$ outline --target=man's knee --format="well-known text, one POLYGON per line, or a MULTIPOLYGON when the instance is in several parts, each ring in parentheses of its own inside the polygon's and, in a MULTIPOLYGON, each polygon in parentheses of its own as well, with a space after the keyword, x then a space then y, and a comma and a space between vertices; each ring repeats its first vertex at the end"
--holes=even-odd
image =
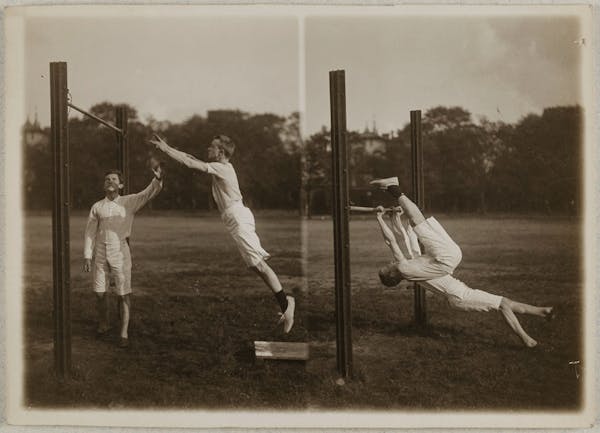
POLYGON ((120 303, 124 303, 125 305, 130 306, 131 301, 130 300, 130 294, 128 293, 129 294, 119 295, 119 301, 120 303))
POLYGON ((512 311, 512 302, 509 298, 503 297, 502 298, 500 302, 499 309, 504 311, 508 310, 512 311))
POLYGON ((451 251, 450 258, 451 256, 450 262, 450 266, 454 269, 456 269, 461 262, 462 260, 462 251, 458 245, 454 244, 451 251))

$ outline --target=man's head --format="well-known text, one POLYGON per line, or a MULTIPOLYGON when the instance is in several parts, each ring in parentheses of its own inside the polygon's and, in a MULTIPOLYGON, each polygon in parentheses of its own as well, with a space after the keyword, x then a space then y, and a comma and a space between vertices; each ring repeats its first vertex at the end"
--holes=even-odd
POLYGON ((119 170, 115 169, 111 169, 106 172, 104 176, 104 190, 106 193, 113 192, 118 192, 124 187, 123 182, 123 174, 119 170))
POLYGON ((208 161, 214 161, 229 160, 232 156, 235 150, 235 145, 233 141, 227 136, 221 134, 214 137, 208 149, 208 161))
POLYGON ((391 287, 395 286, 400 283, 404 279, 400 271, 397 263, 391 263, 381 268, 380 267, 378 274, 381 282, 386 286, 391 287))

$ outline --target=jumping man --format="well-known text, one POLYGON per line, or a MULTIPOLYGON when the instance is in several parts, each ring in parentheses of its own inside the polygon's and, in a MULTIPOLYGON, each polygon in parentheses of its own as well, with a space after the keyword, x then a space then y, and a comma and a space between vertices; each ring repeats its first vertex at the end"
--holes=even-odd
POLYGON ((205 162, 171 147, 159 136, 155 135, 150 142, 174 160, 188 167, 212 175, 212 194, 220 212, 222 221, 235 242, 242 257, 247 266, 260 276, 274 294, 282 312, 279 323, 283 323, 284 332, 288 333, 293 326, 294 318, 295 301, 293 297, 286 295, 276 274, 266 262, 270 257, 269 253, 264 250, 255 231, 255 222, 253 214, 243 203, 236 173, 234 168, 230 161, 235 149, 235 144, 230 138, 224 135, 215 136, 208 148, 207 157, 209 162, 205 162))
POLYGON ((379 278, 385 286, 395 286, 402 280, 417 281, 429 290, 444 295, 452 307, 466 311, 480 311, 499 310, 509 326, 521 339, 526 347, 535 347, 538 343, 524 331, 514 313, 527 314, 553 319, 554 313, 552 307, 539 307, 513 301, 508 298, 499 296, 479 290, 472 289, 451 275, 462 259, 462 254, 460 249, 434 217, 425 218, 418 207, 400 191, 397 178, 376 179, 370 183, 386 190, 397 199, 403 214, 394 211, 391 219, 392 229, 383 221, 384 207, 378 207, 377 219, 385 241, 392 251, 394 262, 380 269, 379 278), (419 241, 424 246, 424 255, 420 252, 419 241))
POLYGON ((104 181, 105 198, 97 202, 92 206, 85 231, 84 246, 84 272, 93 272, 94 289, 97 299, 97 308, 99 319, 97 334, 101 336, 106 334, 110 329, 108 313, 108 297, 106 293, 110 281, 108 277, 112 275, 115 281, 115 289, 119 297, 121 323, 119 347, 124 348, 129 346, 128 330, 130 314, 131 274, 131 258, 128 241, 131 231, 134 214, 162 190, 162 171, 160 165, 156 164, 152 168, 154 177, 148 186, 139 193, 122 196, 118 194, 124 186, 121 172, 117 170, 110 170, 105 174, 104 181))

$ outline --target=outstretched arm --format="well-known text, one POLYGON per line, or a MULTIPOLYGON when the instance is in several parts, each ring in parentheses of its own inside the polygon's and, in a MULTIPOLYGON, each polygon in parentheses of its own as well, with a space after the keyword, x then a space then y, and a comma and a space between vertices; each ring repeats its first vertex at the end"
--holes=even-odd
POLYGON ((381 230, 384 240, 386 244, 390 249, 395 260, 399 262, 407 260, 403 254, 398 244, 392 231, 385 222, 383 218, 385 211, 382 207, 378 207, 377 216, 377 221, 381 230))
POLYGON ((409 258, 414 258, 421 255, 421 251, 414 231, 410 225, 408 218, 403 213, 397 212, 393 212, 390 218, 391 222, 391 228, 405 257, 409 258))
POLYGON ((162 189, 163 184, 162 179, 162 170, 158 162, 152 169, 154 177, 148 186, 142 191, 138 193, 128 195, 124 197, 127 201, 127 205, 133 208, 133 212, 136 212, 142 208, 145 204, 156 196, 162 189))
POLYGON ((189 168, 195 169, 200 171, 207 172, 208 170, 208 164, 205 162, 198 159, 193 156, 186 153, 178 150, 168 145, 162 138, 155 134, 150 142, 156 146, 156 148, 160 150, 173 159, 178 162, 185 165, 189 168))

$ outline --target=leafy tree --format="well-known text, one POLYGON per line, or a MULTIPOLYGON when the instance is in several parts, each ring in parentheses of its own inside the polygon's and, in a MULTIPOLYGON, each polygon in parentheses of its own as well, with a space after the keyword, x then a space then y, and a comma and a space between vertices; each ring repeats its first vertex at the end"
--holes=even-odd
MULTIPOLYGON (((52 164, 49 139, 43 140, 37 143, 27 143, 24 138, 21 143, 23 150, 23 172, 24 204, 26 209, 52 209, 53 204, 52 201, 52 164)), ((50 131, 48 127, 41 132, 47 137, 50 137, 50 131)))
POLYGON ((483 132, 479 126, 473 123, 469 112, 459 107, 435 107, 425 113, 423 121, 424 165, 426 184, 426 196, 432 208, 443 210, 460 211, 470 211, 477 210, 479 204, 485 176, 485 150, 482 138, 483 132))
POLYGON ((305 140, 303 149, 302 186, 305 196, 305 200, 303 204, 303 215, 310 218, 315 211, 318 212, 328 211, 330 207, 331 167, 331 154, 330 133, 324 127, 322 130, 305 140))
POLYGON ((493 193, 498 201, 510 210, 530 210, 548 212, 558 211, 572 213, 580 212, 582 152, 582 112, 578 105, 568 107, 556 107, 545 109, 541 115, 530 114, 522 119, 514 127, 507 127, 502 131, 503 151, 498 157, 491 171, 492 178, 491 182, 493 193))
MULTIPOLYGON (((529 114, 513 125, 484 119, 474 122, 469 112, 459 107, 439 107, 427 111, 422 118, 426 209, 437 211, 521 211, 576 213, 580 211, 582 189, 582 109, 578 106, 549 107, 541 115, 529 114)), ((155 155, 164 160, 167 176, 165 191, 149 204, 155 208, 176 209, 211 209, 215 207, 211 195, 211 177, 175 163, 154 149, 148 142, 155 131, 175 147, 205 160, 206 148, 216 134, 228 134, 237 144, 232 161, 236 168, 245 200, 251 207, 297 209, 300 203, 304 215, 329 212, 331 205, 331 155, 329 131, 325 128, 303 141, 300 132, 300 118, 297 112, 284 117, 268 113, 252 114, 236 110, 210 110, 206 116, 195 115, 179 123, 159 122, 151 118, 141 121, 133 107, 129 107, 128 140, 130 148, 129 188, 132 193, 146 187, 151 175, 148 165, 149 156, 155 155)), ((105 170, 117 167, 118 155, 116 133, 92 119, 85 117, 69 119, 70 149, 71 201, 74 208, 87 209, 102 196, 102 181, 105 170)), ((387 196, 364 188, 372 177, 396 175, 410 194, 411 177, 410 125, 406 124, 391 137, 375 137, 385 143, 384 151, 367 152, 361 144, 364 134, 348 131, 350 151, 351 199, 360 204, 387 204, 387 196)), ((31 139, 31 135, 23 135, 25 204, 27 209, 51 208, 53 168, 47 127, 43 132, 48 139, 31 139)), ((88 110, 113 123, 117 105, 105 101, 88 110)))

